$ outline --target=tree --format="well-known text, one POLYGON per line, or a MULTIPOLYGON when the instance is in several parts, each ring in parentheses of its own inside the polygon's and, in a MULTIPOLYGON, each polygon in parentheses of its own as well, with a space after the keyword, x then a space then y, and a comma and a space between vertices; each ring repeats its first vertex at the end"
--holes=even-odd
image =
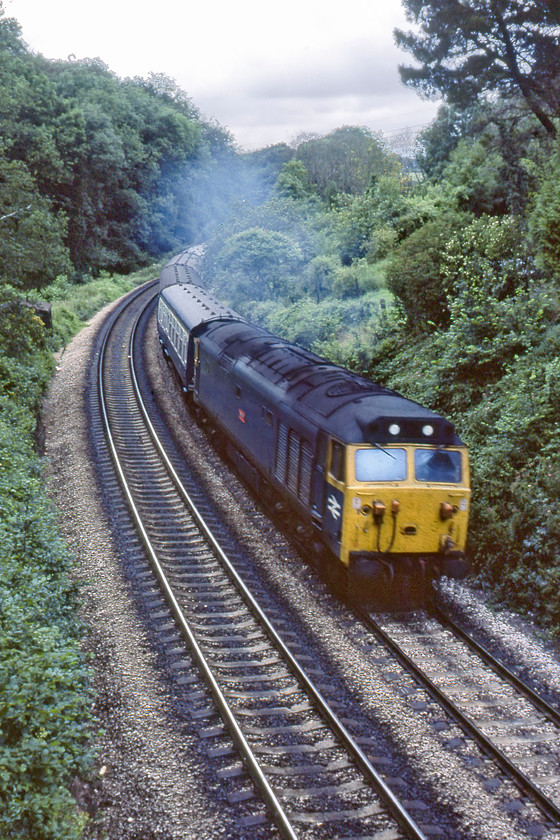
POLYGON ((247 299, 260 300, 277 297, 284 291, 290 280, 290 273, 300 267, 302 260, 302 253, 298 244, 287 235, 276 231, 256 227, 239 232, 226 241, 215 261, 218 277, 222 287, 229 297, 247 297, 247 299))
MULTIPOLYGON (((38 265, 56 237, 62 235, 76 274, 96 274, 103 269, 128 271, 165 252, 199 238, 203 232, 196 208, 205 205, 205 223, 221 197, 215 188, 210 212, 196 190, 212 181, 218 168, 226 169, 236 155, 231 140, 216 124, 204 123, 190 99, 171 78, 154 73, 147 79, 120 79, 99 59, 75 61, 50 61, 27 50, 16 21, 6 17, 0 0, 0 211, 11 212, 13 201, 1 178, 8 171, 12 185, 17 172, 26 173, 26 190, 41 196, 42 204, 33 199, 33 214, 12 217, 4 235, 11 235, 15 227, 33 229, 31 238, 40 248, 35 255, 36 277, 27 280, 23 277, 32 261, 22 256, 14 263, 14 248, 0 242, 0 255, 4 257, 4 270, 21 284, 37 285, 46 272, 38 265), (6 170, 3 163, 21 164, 22 169, 6 170)), ((63 254, 54 249, 52 263, 59 265, 63 254)))
POLYGON ((63 215, 53 213, 49 202, 37 192, 32 178, 23 163, 19 161, 9 162, 0 157, 0 279, 19 289, 39 288, 52 282, 58 274, 71 272, 71 265, 64 239, 66 232, 66 220, 63 215))
POLYGON ((407 18, 420 29, 416 32, 395 30, 395 38, 398 45, 414 55, 421 67, 400 66, 402 81, 428 95, 440 92, 453 104, 461 106, 474 105, 482 93, 498 93, 505 98, 520 90, 529 107, 550 135, 557 134, 554 119, 560 115, 560 59, 558 14, 553 12, 554 3, 536 0, 444 0, 436 4, 425 4, 420 0, 403 0, 407 18))
POLYGON ((307 140, 299 145, 296 156, 305 166, 309 172, 311 181, 317 188, 321 196, 327 197, 333 186, 342 193, 361 194, 371 185, 372 180, 389 171, 394 167, 397 158, 385 148, 379 135, 364 127, 352 126, 345 126, 332 131, 325 136, 307 140))
POLYGON ((451 191, 460 209, 469 211, 477 215, 487 214, 494 215, 502 215, 508 211, 508 205, 504 191, 506 182, 503 172, 505 165, 499 150, 492 146, 489 138, 484 136, 474 141, 467 138, 460 140, 443 172, 446 184, 451 187, 451 191))
POLYGON ((306 270, 307 278, 307 284, 309 291, 313 296, 318 304, 323 299, 324 299, 331 289, 334 277, 339 266, 338 262, 335 258, 320 254, 312 259, 308 265, 306 270))
POLYGON ((310 182, 309 173, 303 162, 293 159, 283 165, 282 169, 278 177, 275 188, 279 195, 296 200, 309 198, 315 192, 310 182))
POLYGON ((473 128, 474 116, 471 109, 459 109, 453 106, 443 105, 439 109, 436 117, 417 137, 418 151, 417 149, 416 159, 421 169, 426 176, 436 181, 442 177, 443 171, 449 160, 451 153, 457 146, 461 138, 472 134, 473 128))

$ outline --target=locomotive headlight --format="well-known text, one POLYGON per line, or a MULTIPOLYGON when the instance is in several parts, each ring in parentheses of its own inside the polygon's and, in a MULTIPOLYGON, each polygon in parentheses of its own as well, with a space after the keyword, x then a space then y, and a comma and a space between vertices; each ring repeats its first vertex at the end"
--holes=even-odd
POLYGON ((422 433, 427 437, 431 437, 434 433, 434 428, 431 424, 427 424, 422 427, 422 433))
POLYGON ((392 423, 388 428, 389 433, 393 436, 397 436, 400 432, 401 431, 400 426, 396 423, 392 423))

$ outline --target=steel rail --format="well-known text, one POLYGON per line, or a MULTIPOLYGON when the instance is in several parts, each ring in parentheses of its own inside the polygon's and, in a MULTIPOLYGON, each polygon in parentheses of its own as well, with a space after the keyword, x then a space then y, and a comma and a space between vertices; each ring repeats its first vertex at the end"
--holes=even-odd
POLYGON ((560 826, 560 809, 514 764, 507 757, 432 681, 379 625, 366 611, 359 607, 354 607, 353 610, 356 615, 393 654, 401 664, 428 693, 458 724, 463 730, 473 738, 483 751, 497 763, 505 774, 517 784, 533 801, 545 816, 556 824, 560 826))
POLYGON ((509 683, 546 716, 551 722, 560 728, 560 711, 550 704, 524 681, 488 651, 436 604, 431 604, 429 610, 440 624, 450 630, 458 639, 462 641, 493 670, 496 674, 509 683))
POLYGON ((150 419, 141 394, 134 362, 134 343, 140 318, 138 318, 131 334, 129 349, 129 365, 138 404, 150 435, 181 497, 198 524, 242 598, 261 624, 269 638, 283 656, 293 674, 310 697, 316 708, 327 722, 334 734, 345 747, 365 777, 376 791, 399 826, 411 840, 426 840, 426 836, 386 784, 340 720, 332 710, 318 689, 303 670, 258 604, 205 522, 198 509, 182 482, 168 456, 150 419))

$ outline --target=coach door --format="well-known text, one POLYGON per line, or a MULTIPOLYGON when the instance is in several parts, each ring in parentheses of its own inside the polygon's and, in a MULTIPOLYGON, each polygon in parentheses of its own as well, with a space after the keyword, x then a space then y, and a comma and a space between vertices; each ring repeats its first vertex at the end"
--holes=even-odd
POLYGON ((198 395, 200 383, 200 338, 193 338, 193 382, 192 386, 195 396, 198 395))
POLYGON ((326 495, 324 503, 324 530, 334 543, 340 543, 342 532, 343 513, 345 482, 345 461, 346 451, 344 445, 338 441, 331 440, 329 453, 326 495))

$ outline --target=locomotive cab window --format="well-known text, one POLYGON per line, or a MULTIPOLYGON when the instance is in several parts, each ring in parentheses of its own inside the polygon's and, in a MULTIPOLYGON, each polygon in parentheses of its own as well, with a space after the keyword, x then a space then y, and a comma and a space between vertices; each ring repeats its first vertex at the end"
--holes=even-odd
POLYGON ((343 482, 345 479, 345 450, 344 446, 336 441, 332 441, 331 452, 330 473, 334 479, 343 482))
POLYGON ((399 448, 380 448, 357 449, 355 460, 356 480, 362 482, 401 481, 407 478, 407 463, 406 450, 399 448))
POLYGON ((415 480, 422 481, 440 483, 459 483, 462 477, 461 462, 461 452, 451 450, 447 451, 426 449, 417 449, 414 454, 415 462, 415 480))

